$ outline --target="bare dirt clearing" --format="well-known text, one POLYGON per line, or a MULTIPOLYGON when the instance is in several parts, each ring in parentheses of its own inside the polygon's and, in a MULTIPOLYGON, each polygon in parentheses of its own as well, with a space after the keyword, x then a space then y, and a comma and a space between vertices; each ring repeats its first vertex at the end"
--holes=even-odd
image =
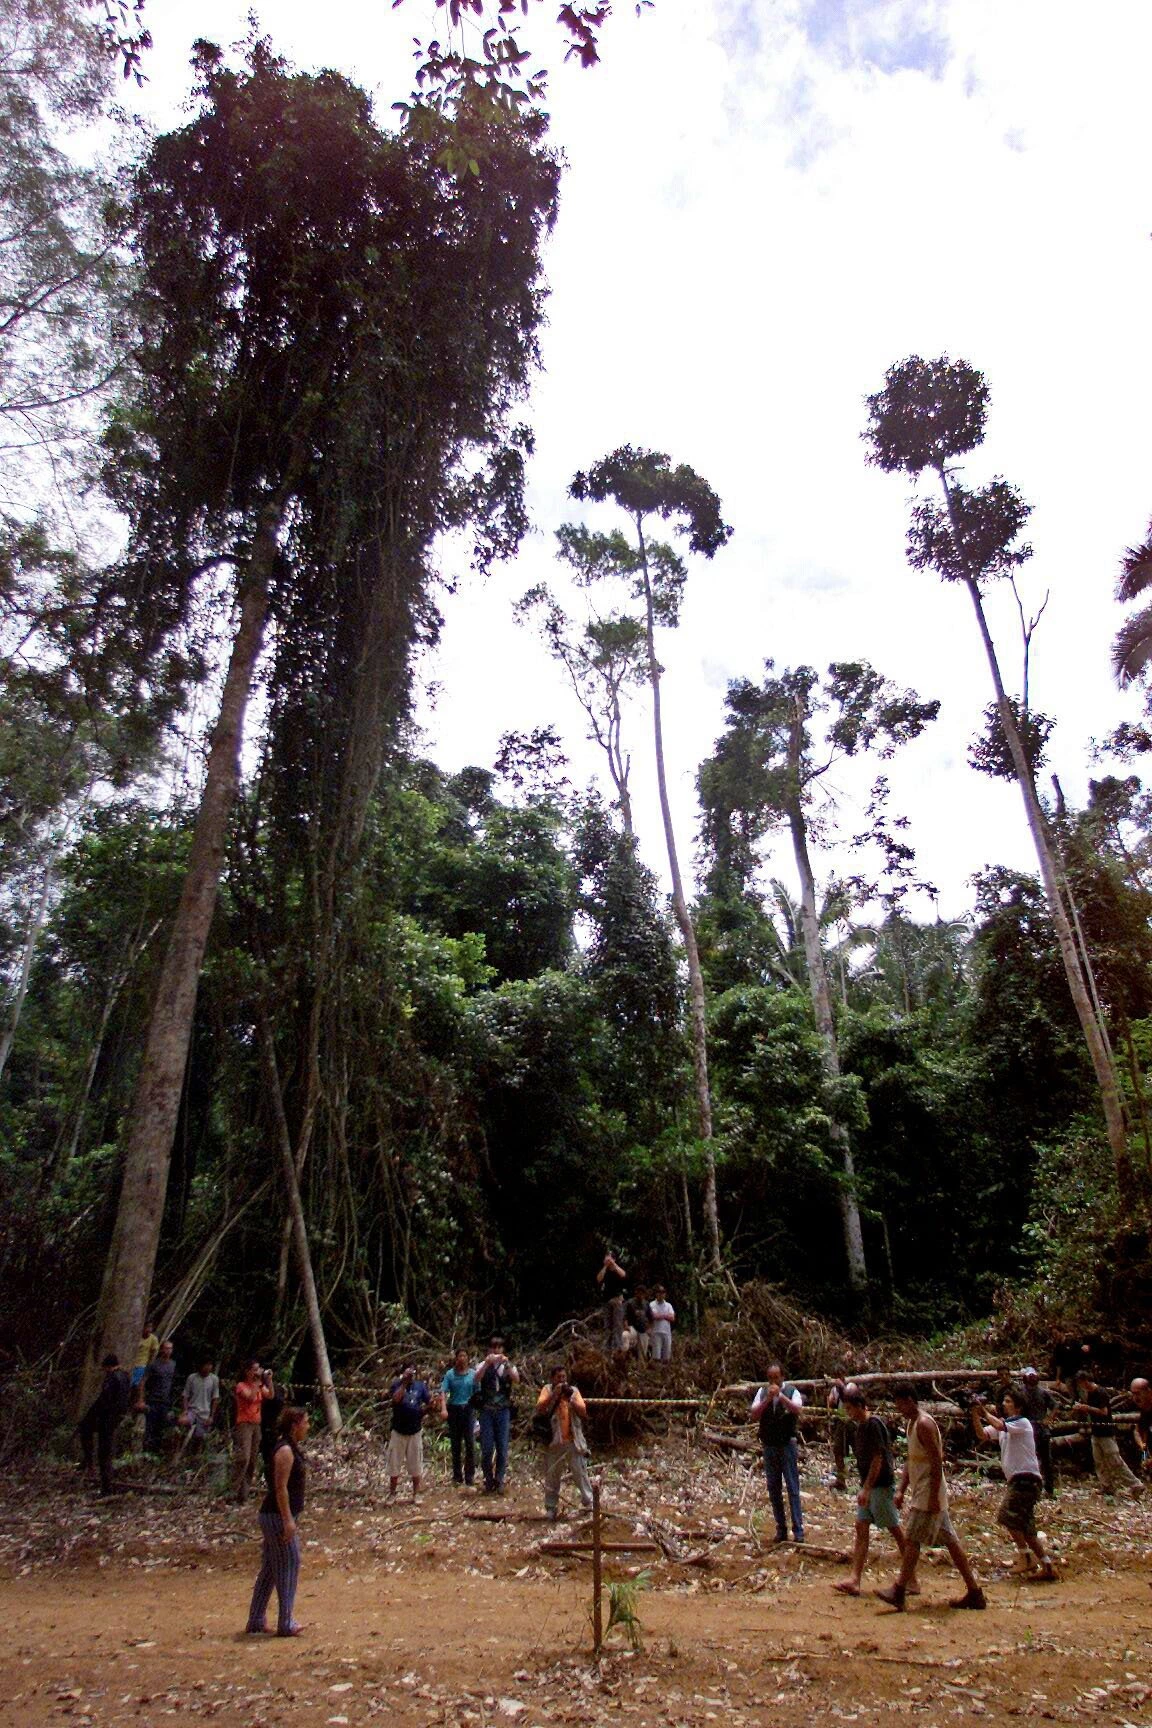
MULTIPOLYGON (((639 1599, 644 1648, 636 1654, 614 1647, 596 1672, 590 1661, 588 1562, 540 1554, 539 1541, 568 1533, 540 1522, 535 1457, 519 1456, 509 1498, 498 1502, 455 1491, 436 1476, 422 1504, 381 1505, 374 1473, 338 1465, 317 1446, 298 1612, 308 1631, 301 1640, 247 1639, 240 1634, 259 1551, 253 1514, 204 1495, 93 1500, 62 1472, 36 1477, 0 1511, 0 1724, 157 1724, 204 1719, 231 1725, 413 1723, 633 1723, 638 1728, 702 1723, 758 1724, 801 1713, 807 1721, 872 1723, 895 1714, 939 1724, 970 1716, 1152 1724, 1152 1507, 1106 1502, 1090 1487, 1065 1487, 1043 1517, 1062 1566, 1058 1586, 1023 1585, 1006 1576, 1008 1550, 993 1530, 996 1484, 958 1483, 955 1517, 990 1593, 985 1614, 949 1612, 957 1581, 947 1563, 923 1566, 923 1594, 904 1616, 834 1594, 836 1563, 765 1546, 763 1482, 742 1463, 674 1442, 607 1465, 604 1498, 616 1514, 610 1538, 682 1532, 674 1545, 689 1561, 644 1557, 651 1580, 639 1599), (467 1516, 497 1510, 501 1521, 467 1516)), ((811 1454, 804 1503, 811 1542, 847 1548, 853 1501, 819 1486, 823 1457, 811 1454)), ((891 1543, 878 1540, 868 1583, 891 1577, 891 1543)), ((633 1575, 641 1565, 615 1556, 609 1577, 633 1575)))

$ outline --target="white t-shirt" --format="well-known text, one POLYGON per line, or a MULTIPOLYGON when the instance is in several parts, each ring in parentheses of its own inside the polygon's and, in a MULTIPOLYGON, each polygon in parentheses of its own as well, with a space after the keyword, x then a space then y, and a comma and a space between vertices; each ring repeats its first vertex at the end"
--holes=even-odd
POLYGON ((1009 1480, 1018 1475, 1029 1475, 1039 1477, 1041 1473, 1035 1443, 1033 1425, 1027 1416, 1022 1415, 1006 1419, 1003 1431, 989 1427, 984 1428, 985 1437, 990 1441, 995 1439, 999 1445, 1004 1475, 1009 1480))
POLYGON ((652 1332, 667 1337, 671 1337, 672 1324, 675 1319, 675 1312, 671 1304, 666 1300, 660 1300, 649 1303, 649 1312, 652 1332))

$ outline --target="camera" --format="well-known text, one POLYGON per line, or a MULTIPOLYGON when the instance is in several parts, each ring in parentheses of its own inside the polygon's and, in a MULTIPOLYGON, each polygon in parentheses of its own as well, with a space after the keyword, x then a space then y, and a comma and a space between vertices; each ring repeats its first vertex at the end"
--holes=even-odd
POLYGON ((953 1401, 965 1411, 969 1411, 973 1406, 991 1403, 991 1396, 985 1388, 974 1388, 965 1386, 954 1389, 950 1395, 953 1401))

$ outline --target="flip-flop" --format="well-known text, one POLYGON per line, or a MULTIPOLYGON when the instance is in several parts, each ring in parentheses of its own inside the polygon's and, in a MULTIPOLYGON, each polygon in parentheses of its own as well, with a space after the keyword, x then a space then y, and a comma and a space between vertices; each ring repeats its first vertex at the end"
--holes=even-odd
POLYGON ((853 1597, 858 1597, 862 1594, 860 1588, 847 1581, 840 1581, 833 1584, 832 1587, 836 1592, 853 1597))

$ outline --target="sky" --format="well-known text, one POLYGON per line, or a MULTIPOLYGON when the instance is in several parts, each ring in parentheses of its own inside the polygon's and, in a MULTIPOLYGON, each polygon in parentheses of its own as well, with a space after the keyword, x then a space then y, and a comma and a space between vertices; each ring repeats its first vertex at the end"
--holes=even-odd
MULTIPOLYGON (((420 672, 426 748, 444 768, 492 763, 502 733, 554 723, 566 741, 577 783, 600 771, 578 708, 540 642, 511 615, 515 599, 541 579, 563 591, 553 530, 582 512, 565 497, 572 474, 624 442, 665 451, 700 471, 720 495, 733 538, 711 563, 691 559, 681 628, 662 642, 667 758, 682 858, 693 853, 696 769, 720 732, 727 682, 777 667, 865 658, 892 679, 942 703, 939 720, 889 766, 894 805, 909 815, 920 873, 938 886, 945 917, 971 905, 970 876, 989 863, 1034 866, 1018 790, 975 774, 965 756, 992 690, 967 595, 905 564, 908 482, 866 466, 864 398, 906 354, 961 356, 985 371, 993 394, 988 438, 966 467, 972 481, 1003 473, 1034 505, 1023 598, 1033 608, 1050 596, 1033 648, 1032 702, 1059 721, 1049 756, 1070 799, 1084 799, 1089 777, 1116 765, 1091 761, 1092 742, 1140 705, 1112 682, 1108 649, 1121 617, 1112 592, 1122 549, 1144 537, 1152 503, 1147 389, 1152 371, 1152 202, 1145 77, 1152 58, 1152 6, 1128 0, 1090 9, 1061 0, 659 0, 636 17, 627 3, 605 30, 597 69, 566 66, 546 2, 529 38, 552 69, 549 111, 568 165, 545 267, 551 291, 541 373, 526 411, 537 439, 530 494, 534 529, 516 562, 442 597, 443 640, 420 672)), ((259 25, 297 66, 336 65, 374 92, 382 116, 411 89, 412 38, 437 33, 432 0, 263 0, 259 25)), ((160 127, 179 123, 193 36, 231 42, 246 34, 247 4, 149 0, 148 85, 127 100, 160 127)), ((665 877, 646 702, 629 713, 637 826, 645 859, 665 877)), ((995 591, 988 607, 1010 687, 1019 688, 1019 627, 1010 593, 995 591)), ((865 782, 846 775, 836 785, 844 830, 860 827, 865 782)), ((782 851, 767 868, 792 876, 782 851)))

